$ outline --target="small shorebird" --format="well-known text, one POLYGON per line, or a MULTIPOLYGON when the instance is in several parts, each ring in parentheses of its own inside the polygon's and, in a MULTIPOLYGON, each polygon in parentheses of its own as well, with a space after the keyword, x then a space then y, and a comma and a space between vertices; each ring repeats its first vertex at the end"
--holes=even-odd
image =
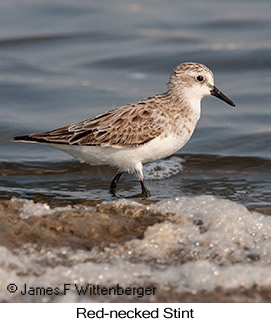
POLYGON ((140 181, 142 191, 141 195, 148 198, 151 194, 144 184, 143 169, 143 164, 170 156, 184 146, 191 136, 200 117, 201 109, 201 99, 205 96, 213 95, 224 101, 230 105, 235 106, 233 102, 215 87, 213 73, 203 64, 188 62, 177 66, 169 79, 167 92, 132 103, 104 113, 94 118, 89 119, 50 131, 15 137, 14 141, 19 141, 43 144, 62 150, 79 160, 94 165, 109 165, 117 168, 118 170, 110 185, 110 192, 114 195, 119 180, 123 172, 135 173, 140 181))

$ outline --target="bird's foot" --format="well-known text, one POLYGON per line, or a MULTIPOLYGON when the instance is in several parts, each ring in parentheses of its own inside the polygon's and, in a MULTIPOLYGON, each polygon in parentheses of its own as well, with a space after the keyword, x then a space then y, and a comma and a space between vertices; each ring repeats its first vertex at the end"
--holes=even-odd
POLYGON ((113 196, 112 197, 116 198, 116 190, 115 189, 110 187, 109 193, 113 196))
POLYGON ((140 181, 142 191, 141 196, 142 194, 142 197, 146 198, 151 196, 151 193, 150 192, 146 187, 143 181, 140 181))

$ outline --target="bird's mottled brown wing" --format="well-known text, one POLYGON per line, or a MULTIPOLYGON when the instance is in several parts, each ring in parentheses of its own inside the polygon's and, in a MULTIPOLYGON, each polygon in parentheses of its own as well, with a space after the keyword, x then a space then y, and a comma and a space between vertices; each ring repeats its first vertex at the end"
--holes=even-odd
POLYGON ((113 110, 107 112, 95 118, 86 120, 47 132, 32 134, 29 136, 35 140, 50 143, 54 143, 76 145, 99 145, 121 147, 129 147, 138 146, 148 142, 158 136, 162 133, 162 129, 158 120, 165 117, 159 113, 157 109, 150 108, 144 101, 139 101, 138 103, 126 106, 113 110))

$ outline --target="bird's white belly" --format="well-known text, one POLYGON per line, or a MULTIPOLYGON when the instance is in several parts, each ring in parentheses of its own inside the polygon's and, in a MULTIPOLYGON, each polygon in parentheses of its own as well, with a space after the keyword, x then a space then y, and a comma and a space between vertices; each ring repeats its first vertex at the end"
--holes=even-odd
POLYGON ((134 159, 139 158, 143 164, 149 162, 167 157, 171 155, 177 151, 184 146, 184 145, 188 140, 190 136, 188 137, 183 136, 179 136, 175 134, 171 134, 166 137, 160 136, 154 139, 148 143, 136 149, 134 159))
POLYGON ((95 146, 87 146, 50 144, 49 146, 62 150, 79 160, 94 165, 110 165, 116 167, 121 170, 130 172, 134 172, 135 166, 139 163, 143 164, 149 162, 167 157, 171 155, 177 151, 187 142, 191 135, 183 136, 179 136, 175 134, 169 134, 167 137, 163 136, 158 137, 143 145, 138 147, 126 148, 118 148, 95 146))

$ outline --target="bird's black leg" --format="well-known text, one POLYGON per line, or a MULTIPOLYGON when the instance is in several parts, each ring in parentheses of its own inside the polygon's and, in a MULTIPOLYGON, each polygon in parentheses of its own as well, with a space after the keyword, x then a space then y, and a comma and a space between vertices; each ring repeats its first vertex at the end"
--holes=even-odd
POLYGON ((151 195, 150 191, 147 189, 143 181, 144 180, 140 180, 141 187, 142 191, 142 195, 145 197, 150 197, 151 195))
POLYGON ((114 196, 115 196, 116 188, 120 178, 123 173, 124 172, 117 172, 117 173, 113 179, 110 185, 110 193, 114 196))
POLYGON ((140 195, 143 197, 150 197, 151 195, 150 191, 147 189, 144 183, 143 167, 142 163, 138 163, 136 166, 136 167, 135 171, 141 185, 141 187, 142 191, 140 195))

